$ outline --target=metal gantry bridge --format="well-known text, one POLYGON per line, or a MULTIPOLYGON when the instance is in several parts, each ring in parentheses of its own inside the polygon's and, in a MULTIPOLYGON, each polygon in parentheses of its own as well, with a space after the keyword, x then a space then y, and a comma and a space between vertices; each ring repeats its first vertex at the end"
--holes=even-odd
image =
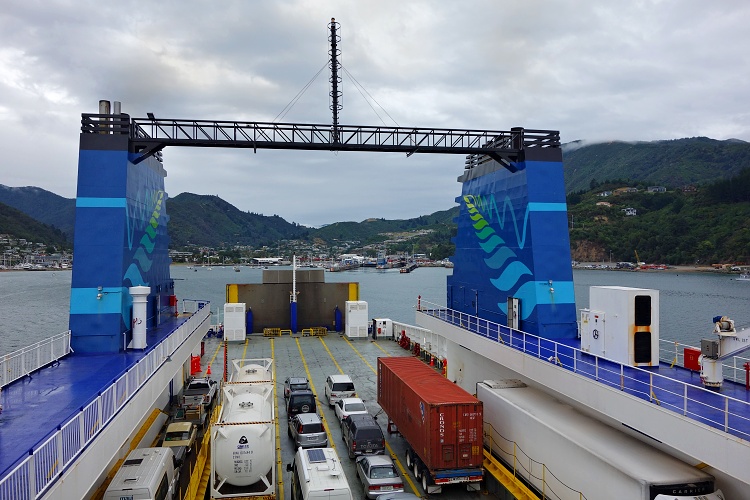
POLYGON ((129 136, 133 153, 138 153, 137 163, 169 146, 210 147, 260 149, 378 152, 395 152, 409 155, 421 153, 467 155, 467 169, 479 163, 484 155, 512 169, 512 162, 517 161, 522 150, 528 148, 560 148, 559 131, 513 128, 508 131, 344 125, 338 125, 335 130, 330 124, 314 124, 228 121, 142 118, 131 118, 126 114, 83 114, 81 133, 120 134, 129 136))

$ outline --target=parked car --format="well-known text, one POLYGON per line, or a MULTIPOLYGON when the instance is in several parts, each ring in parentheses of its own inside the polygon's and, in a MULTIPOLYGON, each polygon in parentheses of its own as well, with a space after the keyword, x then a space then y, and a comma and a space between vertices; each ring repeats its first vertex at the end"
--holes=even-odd
POLYGON ((197 377, 189 380, 184 389, 182 399, 183 406, 187 406, 195 404, 202 404, 205 406, 210 407, 215 400, 215 396, 218 390, 218 382, 208 377, 197 377))
POLYGON ((306 448, 316 447, 317 448, 324 448, 328 447, 328 439, 321 418, 315 413, 300 413, 289 419, 288 426, 288 436, 294 440, 295 444, 295 450, 299 447, 306 448))
POLYGON ((291 393, 287 401, 286 409, 287 413, 287 419, 289 420, 295 415, 303 413, 317 413, 317 408, 315 395, 309 390, 299 390, 291 393))
POLYGON ((364 414, 368 413, 364 403, 360 398, 343 398, 338 400, 334 406, 335 413, 340 423, 347 416, 351 414, 364 414))
POLYGON ((404 492, 404 487, 403 482, 396 469, 391 458, 383 455, 357 457, 355 471, 363 486, 364 494, 367 498, 374 499, 386 493, 404 492))
POLYGON ((349 458, 366 454, 385 454, 385 440, 381 429, 375 420, 374 417, 368 414, 354 414, 348 416, 342 420, 341 431, 342 429, 342 439, 346 444, 349 458))
POLYGON ((168 425, 163 442, 163 447, 173 447, 186 446, 188 454, 192 450, 196 440, 197 434, 197 427, 195 423, 191 422, 174 422, 168 425))
POLYGON ((287 377, 284 383, 284 398, 288 400, 290 393, 299 390, 309 390, 310 388, 307 378, 303 377, 298 377, 287 377))
POLYGON ((354 384, 351 378, 348 375, 338 374, 327 376, 326 385, 324 390, 329 406, 331 407, 341 398, 355 397, 356 395, 354 384))

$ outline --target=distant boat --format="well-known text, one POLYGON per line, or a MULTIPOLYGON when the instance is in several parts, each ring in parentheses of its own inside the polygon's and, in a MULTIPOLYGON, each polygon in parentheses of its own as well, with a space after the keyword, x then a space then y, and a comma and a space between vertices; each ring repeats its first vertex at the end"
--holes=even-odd
POLYGON ((233 268, 235 272, 240 272, 240 267, 238 266, 234 266, 234 268, 233 268))
POLYGON ((750 273, 743 273, 736 277, 735 280, 740 281, 750 281, 750 273))

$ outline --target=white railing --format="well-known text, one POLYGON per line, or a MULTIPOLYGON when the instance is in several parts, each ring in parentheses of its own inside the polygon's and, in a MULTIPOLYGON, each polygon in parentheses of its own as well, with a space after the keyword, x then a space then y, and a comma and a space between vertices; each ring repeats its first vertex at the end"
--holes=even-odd
MULTIPOLYGON (((115 381, 94 400, 68 421, 62 424, 50 437, 33 448, 28 456, 22 462, 0 479, 0 499, 17 500, 35 499, 42 497, 46 490, 77 458, 89 442, 91 442, 143 385, 198 327, 209 318, 211 308, 201 306, 196 313, 115 381)), ((200 301, 207 306, 209 301, 200 301)))
POLYGON ((493 341, 537 358, 544 359, 564 369, 595 380, 656 404, 663 408, 679 413, 692 419, 746 440, 750 438, 750 402, 739 400, 705 388, 688 384, 641 368, 630 366, 585 352, 579 349, 464 313, 422 300, 418 311, 467 330, 493 341))
POLYGON ((69 331, 62 333, 0 357, 0 388, 4 387, 13 382, 28 375, 41 368, 58 360, 71 352, 70 344, 71 332, 69 331))
MULTIPOLYGON (((685 366, 685 362, 684 355, 685 349, 698 350, 696 354, 700 354, 700 350, 694 346, 684 344, 660 339, 660 344, 659 359, 664 362, 673 365, 685 366)), ((746 383, 747 371, 744 365, 750 363, 750 359, 739 356, 733 356, 722 363, 724 379, 739 383, 746 383)))

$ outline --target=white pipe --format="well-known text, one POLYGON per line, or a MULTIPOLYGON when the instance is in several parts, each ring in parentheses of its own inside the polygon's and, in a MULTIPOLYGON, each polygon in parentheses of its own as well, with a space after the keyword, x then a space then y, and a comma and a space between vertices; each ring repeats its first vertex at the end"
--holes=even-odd
POLYGON ((146 337, 147 311, 147 302, 151 289, 147 286, 137 286, 128 288, 133 300, 133 312, 132 316, 133 332, 132 348, 137 349, 143 349, 147 348, 146 337))

